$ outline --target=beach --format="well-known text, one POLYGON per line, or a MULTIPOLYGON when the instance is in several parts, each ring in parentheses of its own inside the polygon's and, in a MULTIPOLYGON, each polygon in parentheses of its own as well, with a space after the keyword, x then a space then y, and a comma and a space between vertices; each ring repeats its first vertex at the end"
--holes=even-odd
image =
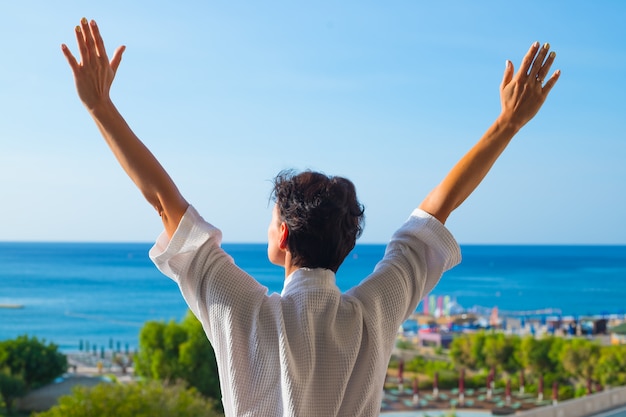
POLYGON ((25 411, 44 411, 55 405, 61 396, 70 395, 74 387, 78 386, 87 387, 92 387, 99 384, 116 382, 123 383, 131 383, 135 380, 134 371, 132 366, 124 368, 114 364, 110 355, 103 359, 97 356, 78 352, 67 354, 68 366, 68 372, 56 379, 53 383, 32 391, 18 401, 18 409, 25 411))

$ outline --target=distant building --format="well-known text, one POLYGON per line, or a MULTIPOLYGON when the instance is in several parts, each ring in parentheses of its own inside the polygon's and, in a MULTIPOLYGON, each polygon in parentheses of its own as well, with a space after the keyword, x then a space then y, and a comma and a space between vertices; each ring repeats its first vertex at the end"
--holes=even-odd
POLYGON ((610 334, 610 343, 613 345, 626 344, 626 321, 614 327, 610 328, 609 332, 610 334))

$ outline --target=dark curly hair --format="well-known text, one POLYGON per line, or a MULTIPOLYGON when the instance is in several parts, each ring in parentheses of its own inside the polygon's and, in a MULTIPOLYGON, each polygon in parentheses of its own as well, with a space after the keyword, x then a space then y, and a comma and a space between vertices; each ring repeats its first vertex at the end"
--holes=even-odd
POLYGON ((288 231, 287 246, 291 254, 294 265, 301 267, 329 269, 336 272, 345 258, 355 246, 357 238, 362 234, 364 222, 364 209, 357 199, 355 187, 350 180, 340 177, 330 177, 318 172, 308 171, 296 173, 290 169, 279 173, 275 178, 272 199, 276 202, 281 219, 286 224, 288 231))

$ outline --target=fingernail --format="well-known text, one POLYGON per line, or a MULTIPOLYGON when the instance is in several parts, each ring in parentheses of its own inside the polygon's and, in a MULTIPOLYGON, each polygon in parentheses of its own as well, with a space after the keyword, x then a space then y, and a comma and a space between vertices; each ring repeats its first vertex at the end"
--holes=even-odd
POLYGON ((80 26, 76 26, 75 29, 76 32, 79 33, 81 32, 81 30, 80 26))
POLYGON ((81 24, 87 24, 87 20, 84 16, 81 20, 81 24))
POLYGON ((554 57, 555 59, 556 53, 557 52, 552 51, 551 53, 550 51, 549 57, 553 59, 554 57))
POLYGON ((533 47, 538 47, 539 46, 539 42, 537 41, 533 43, 533 47))
POLYGON ((549 43, 545 43, 543 46, 544 49, 549 49, 550 47, 549 43))

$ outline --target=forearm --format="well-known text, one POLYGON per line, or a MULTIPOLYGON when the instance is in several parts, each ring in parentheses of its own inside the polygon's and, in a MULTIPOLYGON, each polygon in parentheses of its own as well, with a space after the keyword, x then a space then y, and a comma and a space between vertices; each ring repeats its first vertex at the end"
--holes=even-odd
POLYGON ((500 116, 481 138, 456 164, 440 184, 432 190, 420 205, 420 208, 429 213, 444 224, 452 211, 461 205, 465 200, 478 186, 519 129, 518 127, 502 116, 500 116))
POLYGON ((186 210, 188 205, 163 167, 149 150, 134 133, 110 100, 106 101, 88 110, 108 145, 123 169, 140 190, 146 199, 157 211, 161 217, 168 235, 172 235, 186 210))
POLYGON ((502 112, 498 118, 483 136, 453 168, 440 184, 431 192, 419 207, 431 214, 443 223, 448 217, 479 185, 516 133, 528 122, 532 119, 542 106, 550 91, 560 76, 559 69, 544 83, 545 79, 556 56, 554 52, 549 53, 549 43, 542 47, 535 41, 524 58, 520 68, 515 74, 512 62, 507 60, 500 88, 500 95, 502 112))

